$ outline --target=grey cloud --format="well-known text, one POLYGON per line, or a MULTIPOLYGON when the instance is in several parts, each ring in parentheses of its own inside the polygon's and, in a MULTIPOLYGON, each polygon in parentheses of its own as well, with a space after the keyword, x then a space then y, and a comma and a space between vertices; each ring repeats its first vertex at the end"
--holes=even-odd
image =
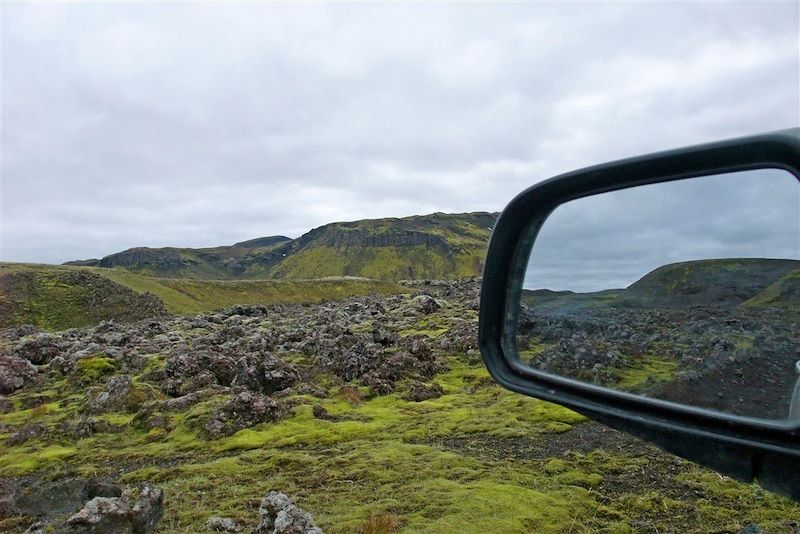
POLYGON ((381 5, 175 4, 112 5, 90 4, 4 4, 1 260, 54 262, 106 254, 134 245, 211 246, 274 233, 294 236, 329 221, 446 211, 499 210, 516 193, 539 180, 586 165, 646 152, 790 126, 800 122, 799 11, 797 4, 567 5, 381 5))

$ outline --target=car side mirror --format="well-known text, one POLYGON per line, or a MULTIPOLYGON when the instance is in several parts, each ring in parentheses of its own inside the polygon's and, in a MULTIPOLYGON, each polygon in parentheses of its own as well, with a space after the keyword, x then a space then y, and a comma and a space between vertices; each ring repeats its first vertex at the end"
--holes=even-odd
POLYGON ((563 405, 614 428, 645 439, 666 450, 740 480, 756 480, 764 487, 800 501, 800 187, 800 132, 799 128, 658 153, 604 164, 554 177, 527 189, 511 201, 495 224, 485 264, 480 307, 479 342, 484 361, 494 380, 510 390, 563 405))

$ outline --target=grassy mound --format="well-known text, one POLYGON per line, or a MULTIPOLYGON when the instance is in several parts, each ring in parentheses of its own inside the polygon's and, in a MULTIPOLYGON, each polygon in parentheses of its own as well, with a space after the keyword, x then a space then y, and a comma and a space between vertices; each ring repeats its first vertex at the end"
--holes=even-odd
POLYGON ((166 313, 162 303, 153 296, 134 291, 107 278, 91 272, 66 267, 20 264, 0 264, 0 328, 25 324, 32 324, 43 329, 55 330, 92 325, 104 320, 133 321, 166 313))

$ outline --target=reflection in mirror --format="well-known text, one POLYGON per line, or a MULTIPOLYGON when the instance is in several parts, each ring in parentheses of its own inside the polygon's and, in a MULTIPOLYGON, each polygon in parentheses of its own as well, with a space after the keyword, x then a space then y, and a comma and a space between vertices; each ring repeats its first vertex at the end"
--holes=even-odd
POLYGON ((783 170, 758 170, 644 186, 584 198, 559 206, 543 225, 534 244, 523 285, 517 329, 517 350, 521 362, 540 370, 620 390, 734 414, 765 419, 800 419, 800 220, 800 190, 797 179, 783 170))

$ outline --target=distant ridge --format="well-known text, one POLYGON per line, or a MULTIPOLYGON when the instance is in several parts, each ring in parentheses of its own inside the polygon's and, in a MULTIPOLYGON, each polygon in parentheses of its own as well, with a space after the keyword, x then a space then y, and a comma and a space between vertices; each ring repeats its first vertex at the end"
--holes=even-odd
POLYGON ((430 278, 445 279, 477 276, 481 274, 487 244, 498 213, 474 212, 459 214, 438 213, 400 218, 389 218, 330 223, 312 230, 296 239, 279 236, 262 237, 224 246, 205 248, 188 248, 168 247, 160 248, 136 247, 97 259, 70 261, 64 265, 92 266, 123 269, 144 275, 173 278, 218 279, 304 279, 334 276, 355 276, 388 280, 430 278))

